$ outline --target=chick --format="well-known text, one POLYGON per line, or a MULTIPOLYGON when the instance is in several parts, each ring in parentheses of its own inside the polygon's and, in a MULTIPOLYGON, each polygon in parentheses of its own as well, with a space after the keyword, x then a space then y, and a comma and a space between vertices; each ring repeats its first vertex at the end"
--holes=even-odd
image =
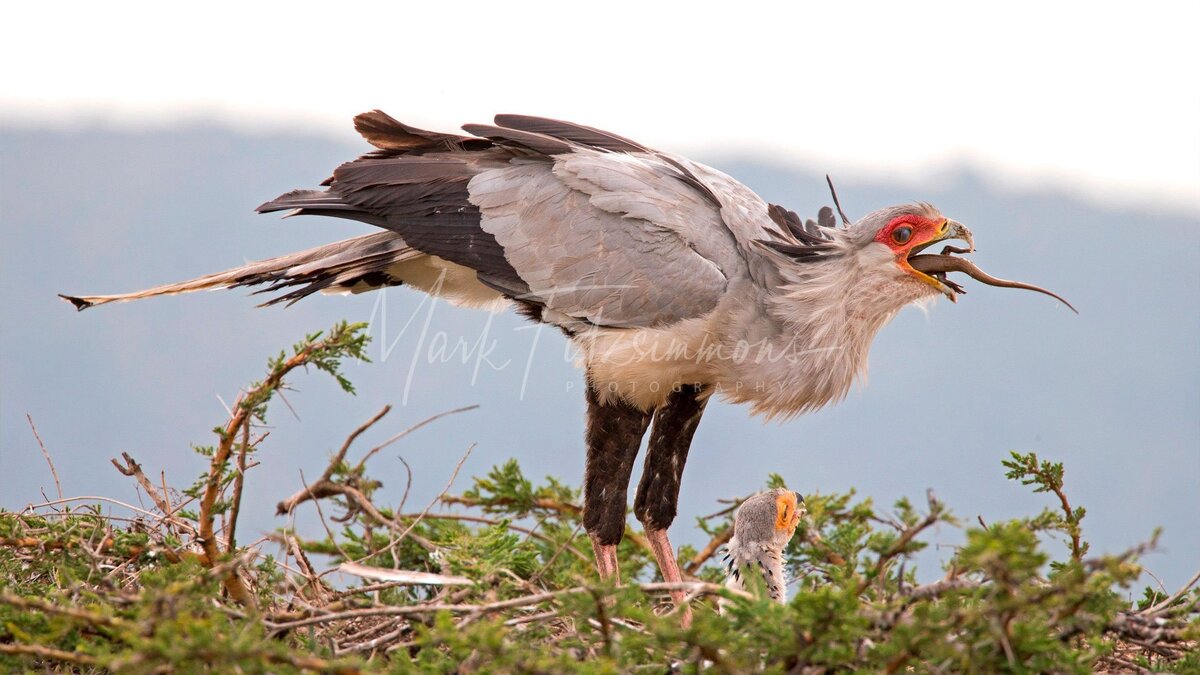
POLYGON ((734 533, 727 546, 724 560, 727 570, 726 587, 754 593, 765 591, 771 599, 783 603, 786 597, 786 585, 783 566, 783 550, 794 535, 798 524, 805 513, 803 498, 796 492, 780 488, 753 495, 740 505, 734 516, 734 533))

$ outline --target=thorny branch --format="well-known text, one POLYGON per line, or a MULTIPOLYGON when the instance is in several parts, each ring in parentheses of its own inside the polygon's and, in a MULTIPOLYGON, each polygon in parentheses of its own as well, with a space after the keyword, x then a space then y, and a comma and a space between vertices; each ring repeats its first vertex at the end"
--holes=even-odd
POLYGON ((140 464, 127 452, 121 452, 125 464, 119 463, 114 457, 110 461, 120 474, 134 478, 151 499, 162 514, 161 519, 169 522, 177 528, 193 534, 196 530, 187 522, 174 516, 167 498, 165 487, 162 492, 146 477, 140 464))
POLYGON ((922 520, 904 529, 899 536, 879 558, 874 567, 873 573, 861 581, 859 587, 860 593, 866 590, 874 580, 880 578, 888 564, 894 559, 906 551, 909 545, 919 534, 933 525, 939 520, 943 511, 942 505, 935 497, 931 489, 927 493, 928 513, 922 520))
POLYGON ((96 658, 83 653, 67 651, 35 644, 10 644, 0 643, 0 653, 32 655, 53 662, 61 662, 78 664, 84 666, 95 666, 100 665, 100 661, 96 658))
MULTIPOLYGON (((536 508, 550 511, 569 516, 576 517, 582 515, 582 507, 576 504, 548 498, 538 498, 533 500, 533 504, 536 508)), ((627 525, 623 537, 631 542, 653 557, 653 549, 648 541, 643 535, 627 525)), ((471 507, 479 507, 484 506, 484 502, 475 498, 458 495, 446 495, 441 498, 441 502, 445 504, 453 504, 471 507)), ((490 506, 503 506, 512 505, 515 501, 503 498, 487 501, 490 506)), ((683 573, 689 576, 693 574, 684 569, 683 573)))
MULTIPOLYGON (((248 402, 255 401, 265 393, 279 387, 285 375, 292 370, 305 364, 315 348, 311 346, 305 348, 278 367, 258 386, 239 396, 233 407, 233 414, 220 433, 220 441, 213 454, 200 505, 198 540, 204 551, 204 563, 210 567, 216 566, 220 553, 214 527, 214 507, 221 489, 224 469, 232 454, 236 440, 243 427, 247 428, 253 419, 254 407, 248 402)), ((239 576, 234 573, 227 576, 223 581, 226 591, 240 604, 255 608, 256 601, 239 576)))
MULTIPOLYGON (((315 335, 297 347, 291 357, 273 362, 265 379, 240 395, 234 405, 231 417, 219 431, 219 442, 213 452, 201 499, 197 539, 203 550, 203 562, 210 568, 216 566, 220 553, 214 527, 215 507, 225 484, 226 468, 240 434, 243 443, 239 446, 240 468, 244 472, 244 454, 250 451, 249 428, 254 421, 263 417, 267 401, 283 386, 284 378, 297 368, 311 364, 332 374, 348 390, 350 385, 337 371, 336 359, 341 355, 360 355, 362 342, 355 337, 358 327, 341 324, 320 339, 315 335)), ((225 589, 240 605, 256 608, 255 598, 238 575, 233 571, 222 580, 225 589)), ((240 507, 240 482, 230 511, 235 517, 240 507)), ((228 539, 227 553, 232 551, 233 540, 228 539)))

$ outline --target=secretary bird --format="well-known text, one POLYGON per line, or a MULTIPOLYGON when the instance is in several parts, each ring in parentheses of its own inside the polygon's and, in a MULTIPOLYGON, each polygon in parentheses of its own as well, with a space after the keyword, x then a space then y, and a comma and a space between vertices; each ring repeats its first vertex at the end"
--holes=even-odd
POLYGON ((957 270, 989 284, 1048 291, 991 277, 957 254, 973 250, 971 232, 927 203, 880 208, 851 225, 834 196, 843 224, 824 206, 816 222, 766 202, 742 184, 711 168, 590 127, 538 117, 499 114, 494 125, 465 124, 466 136, 420 130, 376 110, 355 117, 355 127, 376 150, 338 167, 321 188, 290 191, 256 209, 355 219, 383 230, 187 281, 122 295, 66 297, 76 308, 219 287, 266 286, 257 292, 282 292, 265 304, 296 301, 317 291, 355 293, 404 284, 460 305, 493 307, 506 301, 532 320, 557 326, 579 347, 588 387, 583 518, 602 579, 620 582, 616 546, 623 536, 631 471, 643 437, 653 421, 645 464, 633 506, 666 581, 682 580, 666 531, 675 517, 682 472, 694 433, 710 397, 715 393, 766 417, 791 417, 842 399, 866 367, 869 347, 876 332, 907 304, 941 294, 953 301, 964 289, 945 275, 957 270), (950 238, 965 241, 968 248, 946 247, 940 255, 917 253, 950 238))
POLYGON ((798 493, 782 488, 777 488, 748 497, 737 509, 734 516, 733 533, 725 549, 726 587, 738 590, 763 590, 771 600, 781 603, 786 599, 786 581, 784 575, 784 551, 806 511, 803 499, 798 493))

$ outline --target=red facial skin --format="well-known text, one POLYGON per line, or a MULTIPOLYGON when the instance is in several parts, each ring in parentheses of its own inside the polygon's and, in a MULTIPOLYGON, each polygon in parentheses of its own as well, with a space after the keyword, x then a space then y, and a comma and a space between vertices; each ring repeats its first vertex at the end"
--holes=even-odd
POLYGON ((882 243, 890 248, 902 260, 913 246, 933 240, 943 232, 948 221, 943 218, 937 220, 914 214, 910 214, 896 217, 877 233, 874 241, 882 243), (902 227, 909 227, 912 231, 911 236, 902 244, 897 243, 893 238, 893 232, 902 227))

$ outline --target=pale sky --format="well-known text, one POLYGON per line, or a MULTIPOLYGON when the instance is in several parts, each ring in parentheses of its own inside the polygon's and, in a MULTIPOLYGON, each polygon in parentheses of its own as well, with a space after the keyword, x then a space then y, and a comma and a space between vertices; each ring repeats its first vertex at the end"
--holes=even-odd
POLYGON ((378 107, 405 121, 446 131, 506 111, 558 117, 605 128, 662 149, 709 156, 743 154, 835 173, 857 171, 918 183, 964 161, 1017 185, 1050 185, 1115 203, 1158 204, 1200 212, 1200 2, 812 3, 511 2, 325 3, 3 2, 0 20, 0 115, 6 123, 79 124, 101 120, 129 126, 164 126, 202 118, 254 129, 307 129, 347 135, 353 114, 378 107))

